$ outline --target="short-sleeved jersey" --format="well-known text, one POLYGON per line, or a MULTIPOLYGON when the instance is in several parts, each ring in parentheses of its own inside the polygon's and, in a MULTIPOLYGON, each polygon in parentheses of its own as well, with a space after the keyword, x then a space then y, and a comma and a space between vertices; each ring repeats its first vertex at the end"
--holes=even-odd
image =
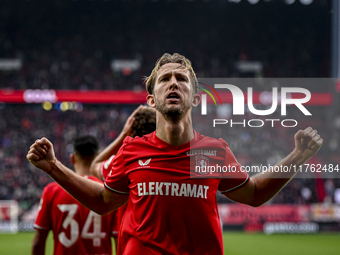
MULTIPOLYGON (((112 155, 110 158, 102 162, 100 166, 100 174, 102 178, 102 179, 104 182, 106 178, 109 174, 113 166, 113 160, 115 156, 116 155, 112 155)), ((117 229, 117 232, 115 232, 118 236, 118 231, 119 231, 122 219, 127 206, 127 204, 124 204, 124 205, 115 210, 115 225, 117 229)), ((119 243, 119 240, 118 241, 119 243)))
MULTIPOLYGON (((56 183, 50 183, 44 188, 37 217, 34 226, 35 229, 44 229, 53 231, 54 239, 54 254, 103 254, 112 255, 112 249, 111 238, 116 230, 114 212, 107 215, 101 216, 90 210, 78 202, 56 183)), ((84 176, 86 178, 100 182, 97 178, 84 176)))
POLYGON ((113 167, 105 181, 105 187, 110 191, 129 195, 128 204, 123 219, 119 234, 118 254, 179 254, 183 255, 208 254, 223 254, 222 232, 217 208, 216 197, 217 190, 227 192, 242 186, 248 181, 249 177, 241 168, 225 141, 203 136, 196 132, 193 140, 180 146, 172 146, 158 138, 154 132, 140 138, 126 138, 121 148, 113 161, 113 167), (218 164, 222 166, 233 166, 237 171, 224 173, 214 176, 205 176, 200 174, 192 175, 192 169, 201 164, 212 166, 218 164))

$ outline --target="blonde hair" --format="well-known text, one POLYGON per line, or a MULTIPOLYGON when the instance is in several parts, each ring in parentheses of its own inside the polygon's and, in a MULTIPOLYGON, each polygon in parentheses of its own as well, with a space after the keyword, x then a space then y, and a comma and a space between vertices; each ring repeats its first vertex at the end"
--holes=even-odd
POLYGON ((151 75, 145 78, 146 83, 146 87, 148 94, 153 94, 154 87, 157 75, 158 70, 164 65, 168 63, 178 63, 182 65, 186 70, 188 70, 191 76, 190 80, 194 90, 194 93, 197 93, 198 87, 198 83, 196 75, 192 67, 191 62, 190 60, 181 55, 177 53, 175 53, 172 55, 168 53, 164 53, 162 57, 158 59, 153 70, 152 71, 151 75))

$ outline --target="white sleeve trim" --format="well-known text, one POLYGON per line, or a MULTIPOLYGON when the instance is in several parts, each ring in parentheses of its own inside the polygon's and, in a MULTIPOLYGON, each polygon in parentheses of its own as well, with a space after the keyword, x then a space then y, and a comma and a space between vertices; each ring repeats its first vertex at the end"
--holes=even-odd
POLYGON ((49 228, 45 228, 40 226, 36 224, 34 224, 33 227, 37 229, 40 229, 49 230, 49 228))

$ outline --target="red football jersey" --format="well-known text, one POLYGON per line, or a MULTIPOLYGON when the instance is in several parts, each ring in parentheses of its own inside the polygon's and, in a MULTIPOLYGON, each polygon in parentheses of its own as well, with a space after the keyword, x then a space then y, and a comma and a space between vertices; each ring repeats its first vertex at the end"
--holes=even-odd
MULTIPOLYGON (((49 183, 44 189, 40 203, 39 211, 34 226, 37 229, 43 229, 52 230, 54 235, 54 255, 65 254, 103 254, 112 255, 112 249, 111 238, 117 230, 115 224, 115 212, 111 213, 107 215, 101 216, 90 210, 78 202, 56 183, 49 183)), ((97 178, 84 176, 86 178, 100 182, 97 178)))
MULTIPOLYGON (((100 169, 100 173, 103 181, 105 181, 106 178, 111 170, 113 166, 113 160, 115 156, 116 155, 112 155, 109 159, 101 163, 100 169)), ((125 211, 127 206, 127 204, 125 204, 116 210, 115 211, 115 225, 117 229, 117 236, 120 229, 121 222, 125 211)), ((119 240, 118 241, 119 243, 119 240)))
POLYGON ((242 186, 248 181, 249 177, 247 173, 243 171, 225 141, 203 136, 196 132, 193 140, 180 146, 171 146, 157 137, 155 132, 139 138, 126 138, 119 152, 113 160, 113 167, 105 182, 105 187, 113 192, 129 195, 128 205, 124 215, 119 235, 118 254, 185 254, 189 255, 200 254, 223 254, 223 247, 222 232, 216 202, 216 190, 226 192, 242 186), (193 172, 198 165, 212 166, 217 164, 221 166, 233 166, 237 171, 209 175, 193 172))

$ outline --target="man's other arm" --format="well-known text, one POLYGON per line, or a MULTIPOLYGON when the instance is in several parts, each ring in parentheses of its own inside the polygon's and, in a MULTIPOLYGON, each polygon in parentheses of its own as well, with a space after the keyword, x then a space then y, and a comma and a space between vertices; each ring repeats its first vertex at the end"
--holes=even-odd
POLYGON ((32 255, 44 255, 45 253, 45 249, 46 241, 49 231, 49 230, 42 229, 38 230, 36 229, 32 244, 32 255))
POLYGON ((108 191, 103 184, 82 177, 69 169, 56 159, 52 143, 47 138, 42 138, 37 140, 31 147, 26 157, 33 165, 47 173, 72 196, 89 209, 101 215, 106 214, 118 208, 128 200, 128 195, 124 195, 108 191))
POLYGON ((318 152, 324 140, 318 135, 316 130, 313 130, 310 126, 304 130, 300 130, 294 135, 295 144, 295 148, 289 155, 274 166, 274 168, 281 169, 285 167, 292 170, 288 172, 281 171, 277 172, 272 172, 268 171, 264 173, 257 174, 248 181, 247 184, 240 188, 230 192, 224 193, 225 196, 234 201, 250 205, 256 207, 262 205, 273 197, 293 178, 297 171, 293 169, 297 169, 318 152))
POLYGON ((100 172, 101 163, 108 159, 113 155, 117 154, 117 153, 119 149, 122 145, 125 138, 130 135, 132 131, 132 127, 134 122, 136 113, 141 109, 144 107, 141 104, 129 117, 126 122, 121 132, 117 138, 110 144, 99 154, 98 154, 92 162, 90 168, 91 174, 102 180, 103 177, 100 172))

